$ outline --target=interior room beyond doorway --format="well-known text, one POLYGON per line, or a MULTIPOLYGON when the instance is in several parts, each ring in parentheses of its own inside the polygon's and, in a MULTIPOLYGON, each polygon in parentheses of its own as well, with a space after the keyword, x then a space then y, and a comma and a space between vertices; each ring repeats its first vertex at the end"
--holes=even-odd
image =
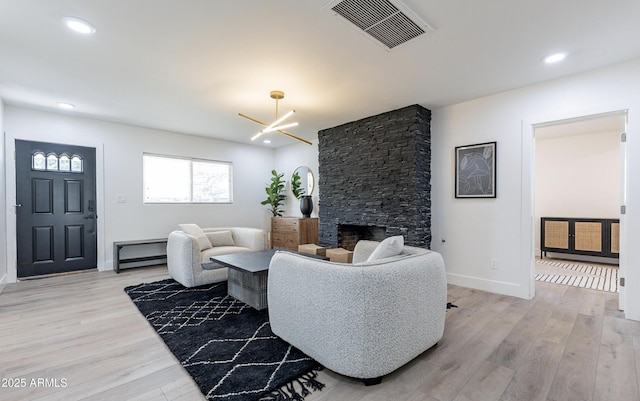
POLYGON ((625 131, 626 114, 622 113, 609 113, 601 115, 590 116, 541 125, 535 128, 535 212, 536 280, 608 291, 617 292, 617 279, 619 255, 619 225, 623 180, 623 169, 620 134, 625 131), (568 248, 566 252, 542 252, 549 248, 549 239, 541 237, 548 222, 541 222, 542 218, 567 219, 568 224, 591 224, 582 222, 575 223, 576 219, 593 219, 597 222, 602 221, 607 230, 602 236, 596 233, 592 235, 594 249, 602 249, 603 253, 584 251, 578 244, 575 233, 575 227, 570 226, 566 243, 568 248), (538 259, 543 253, 551 258, 538 259), (618 254, 610 252, 613 247, 618 254), (610 225, 612 221, 614 230, 610 225))

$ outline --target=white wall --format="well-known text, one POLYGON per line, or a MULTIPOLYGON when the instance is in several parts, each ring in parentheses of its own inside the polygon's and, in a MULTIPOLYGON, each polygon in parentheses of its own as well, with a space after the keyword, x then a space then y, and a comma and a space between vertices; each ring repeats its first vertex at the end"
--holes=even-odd
MULTIPOLYGON (((628 109, 629 128, 628 137, 627 213, 622 224, 623 237, 636 238, 640 232, 640 93, 640 60, 630 62, 435 110, 432 119, 432 217, 433 249, 442 253, 446 262, 449 283, 527 298, 532 297, 534 289, 531 278, 534 243, 534 196, 533 191, 534 159, 533 125, 553 121, 628 109), (497 199, 455 199, 453 191, 454 146, 497 140, 497 199), (489 268, 491 258, 497 259, 497 270, 489 268)), ((627 285, 626 317, 640 321, 640 269, 625 266, 640 266, 640 249, 622 241, 621 273, 626 275, 627 285)))
POLYGON ((602 133, 538 140, 536 142, 536 210, 540 217, 576 217, 617 218, 619 213, 620 197, 620 147, 619 132, 606 132, 602 133))
MULTIPOLYGON (((166 237, 179 223, 192 222, 205 227, 238 225, 265 228, 269 228, 269 217, 260 202, 263 198, 264 187, 274 166, 274 150, 260 147, 94 120, 12 106, 5 106, 4 123, 7 136, 5 154, 13 154, 15 139, 20 139, 92 146, 97 147, 98 193, 99 270, 112 270, 112 245, 114 241, 166 237), (142 204, 142 156, 144 152, 228 161, 233 162, 234 184, 234 202, 230 204, 198 204, 194 205, 178 204, 142 204), (116 203, 116 195, 126 195, 126 203, 116 203)), ((15 266, 15 220, 15 216, 6 208, 8 221, 7 237, 9 266, 15 266)), ((15 201, 15 168, 12 163, 7 163, 7 189, 9 202, 15 201)), ((15 280, 15 268, 9 268, 9 280, 15 280)))
POLYGON ((540 248, 540 217, 609 218, 619 218, 620 194, 620 132, 602 132, 591 134, 535 140, 535 168, 536 251, 539 255, 540 248))
MULTIPOLYGON (((0 210, 4 211, 7 210, 5 197, 5 190, 6 186, 5 175, 4 136, 4 104, 1 98, 0 101, 0 210)), ((6 258, 6 252, 7 248, 6 243, 6 213, 0 213, 0 293, 8 279, 8 272, 6 258)))
POLYGON ((318 198, 318 182, 319 178, 318 173, 318 143, 316 139, 311 145, 302 143, 291 145, 277 149, 275 153, 275 160, 276 170, 280 173, 285 173, 284 177, 287 181, 286 188, 287 199, 283 208, 285 211, 284 215, 288 216, 303 217, 300 208, 300 201, 294 197, 291 191, 291 176, 296 169, 301 166, 306 166, 310 168, 315 178, 315 187, 312 195, 313 205, 313 211, 310 217, 317 217, 319 208, 318 198))

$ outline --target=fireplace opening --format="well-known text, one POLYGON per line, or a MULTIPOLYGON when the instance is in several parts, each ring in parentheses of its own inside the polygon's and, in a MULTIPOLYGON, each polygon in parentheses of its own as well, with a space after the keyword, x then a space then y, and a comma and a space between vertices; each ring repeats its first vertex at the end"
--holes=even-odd
POLYGON ((338 224, 338 246, 347 250, 353 251, 357 242, 360 240, 366 240, 381 241, 386 238, 386 227, 369 225, 354 225, 338 224))

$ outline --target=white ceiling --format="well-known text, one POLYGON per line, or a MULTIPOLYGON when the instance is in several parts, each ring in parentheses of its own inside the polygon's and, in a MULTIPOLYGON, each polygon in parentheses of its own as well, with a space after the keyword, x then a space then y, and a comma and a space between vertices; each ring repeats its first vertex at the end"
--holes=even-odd
MULTIPOLYGON (((0 96, 7 104, 54 110, 57 101, 67 101, 78 106, 68 114, 247 143, 261 127, 237 116, 239 112, 269 123, 275 119, 275 101, 269 97, 270 90, 284 90, 285 98, 279 102, 281 114, 294 107, 299 126, 288 131, 308 139, 315 139, 319 130, 413 104, 432 109, 629 60, 640 58, 640 1, 636 0, 456 0, 403 0, 406 5, 436 30, 392 50, 385 50, 324 8, 330 0, 239 0, 231 1, 197 0, 0 0, 0 96), (76 16, 92 22, 98 31, 88 38, 69 31, 61 22, 62 16, 76 16), (545 65, 541 58, 554 51, 569 51, 569 57, 561 64, 545 65)), ((273 147, 297 143, 291 138, 272 132, 273 147)))

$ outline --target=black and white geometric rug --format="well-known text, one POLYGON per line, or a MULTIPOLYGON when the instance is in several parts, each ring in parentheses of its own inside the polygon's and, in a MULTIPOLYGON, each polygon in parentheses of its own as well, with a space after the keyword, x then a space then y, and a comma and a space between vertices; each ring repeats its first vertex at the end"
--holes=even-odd
POLYGON ((540 281, 571 286, 603 291, 612 292, 618 292, 618 268, 580 263, 572 263, 560 260, 552 260, 538 259, 536 262, 536 271, 535 280, 540 281))
POLYGON ((161 337, 172 352, 196 382, 206 399, 223 401, 286 400, 301 400, 312 391, 321 389, 325 386, 316 380, 317 371, 322 368, 318 363, 272 333, 269 324, 267 310, 259 311, 227 295, 227 282, 191 288, 186 288, 170 278, 159 282, 142 284, 124 289, 144 316, 161 337))

